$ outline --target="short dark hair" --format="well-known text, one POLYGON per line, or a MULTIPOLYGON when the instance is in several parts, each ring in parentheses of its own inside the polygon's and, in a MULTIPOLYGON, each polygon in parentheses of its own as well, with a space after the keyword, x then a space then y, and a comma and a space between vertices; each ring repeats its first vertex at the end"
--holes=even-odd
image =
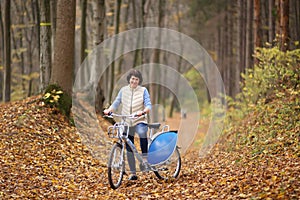
POLYGON ((128 74, 127 77, 128 84, 132 76, 134 76, 138 78, 139 78, 139 85, 141 85, 143 81, 142 75, 140 71, 135 69, 131 69, 128 74))

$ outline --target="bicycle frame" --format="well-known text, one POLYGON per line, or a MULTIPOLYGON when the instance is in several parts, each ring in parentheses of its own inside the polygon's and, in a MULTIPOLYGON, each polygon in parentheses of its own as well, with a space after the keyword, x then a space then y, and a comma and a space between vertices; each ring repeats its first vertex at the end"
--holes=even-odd
POLYGON ((150 130, 148 140, 149 138, 148 154, 147 161, 145 161, 142 155, 138 151, 133 142, 128 138, 129 132, 129 125, 126 121, 126 118, 137 118, 133 115, 125 115, 111 114, 111 117, 120 117, 121 121, 116 123, 108 128, 108 134, 110 138, 114 138, 119 139, 113 145, 111 151, 108 162, 108 178, 110 186, 114 189, 118 188, 121 184, 123 177, 125 173, 125 158, 126 144, 129 146, 135 157, 142 166, 143 164, 144 170, 141 171, 153 171, 156 176, 160 179, 168 180, 170 178, 177 178, 179 174, 181 166, 181 161, 179 149, 176 144, 177 142, 177 131, 169 131, 169 125, 164 125, 160 132, 153 134, 154 130, 159 129, 160 125, 159 123, 147 124, 150 130), (149 155, 154 152, 153 157, 149 155), (169 150, 167 150, 169 145, 170 146, 169 150), (161 155, 161 149, 163 149, 162 153, 161 155), (166 149, 167 151, 163 150, 166 149))
MULTIPOLYGON (((122 120, 121 122, 118 122, 108 128, 108 135, 112 138, 117 138, 119 139, 118 143, 122 146, 122 161, 124 160, 124 156, 126 144, 128 145, 134 154, 138 161, 146 167, 146 170, 150 170, 155 171, 155 168, 154 168, 146 162, 144 160, 140 153, 139 153, 137 149, 130 139, 128 138, 129 132, 129 124, 125 121, 126 117, 133 117, 130 115, 126 116, 122 115, 118 115, 114 114, 116 116, 121 116, 122 120), (126 129, 126 132, 123 131, 126 129)), ((148 126, 150 128, 150 132, 149 135, 150 135, 149 139, 151 142, 153 135, 153 129, 155 129, 148 126)), ((169 126, 167 125, 165 125, 163 129, 162 129, 163 131, 166 127, 169 131, 169 126)))

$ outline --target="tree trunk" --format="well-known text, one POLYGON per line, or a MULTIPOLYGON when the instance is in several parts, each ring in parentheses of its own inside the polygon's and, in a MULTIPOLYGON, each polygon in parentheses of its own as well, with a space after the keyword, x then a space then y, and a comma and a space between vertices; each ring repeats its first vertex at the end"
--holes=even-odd
MULTIPOLYGON (((0 42, 0 54, 2 58, 0 61, 0 65, 4 65, 3 61, 4 55, 4 51, 1 51, 5 49, 4 46, 4 31, 2 17, 2 13, 1 2, 0 4, 0 39, 1 37, 0 42)), ((2 101, 3 97, 3 82, 0 81, 0 101, 2 101)), ((0 80, 3 80, 3 73, 1 69, 0 72, 0 80)))
POLYGON ((76 0, 57 0, 57 22, 55 42, 54 55, 54 64, 52 68, 51 79, 51 83, 57 84, 62 87, 65 92, 70 95, 72 94, 73 77, 74 57, 74 48, 75 26, 75 8, 76 0))
MULTIPOLYGON (((130 0, 127 3, 127 7, 125 12, 124 15, 123 20, 125 21, 121 22, 124 25, 123 30, 128 30, 127 23, 128 23, 128 19, 130 10, 130 0)), ((123 56, 125 55, 121 55, 118 65, 118 74, 120 75, 122 72, 122 67, 124 60, 123 56)), ((121 48, 120 52, 123 52, 124 50, 126 39, 123 39, 122 42, 120 49, 121 48)))
MULTIPOLYGON (((165 13, 164 12, 166 3, 165 0, 159 0, 159 5, 158 3, 159 9, 158 7, 159 12, 158 17, 158 26, 161 28, 165 27, 164 26, 164 17, 165 13)), ((155 65, 160 63, 160 51, 161 37, 160 32, 157 39, 156 49, 153 50, 153 55, 151 64, 152 62, 155 65)), ((157 84, 152 84, 154 83, 150 84, 150 88, 151 100, 152 104, 156 104, 158 103, 159 89, 159 85, 157 84)), ((160 73, 158 68, 154 66, 150 72, 150 77, 153 82, 156 80, 159 80, 160 73)))
POLYGON ((84 60, 86 56, 86 52, 85 52, 87 44, 86 46, 86 24, 87 8, 87 0, 81 0, 81 14, 82 12, 81 20, 81 24, 80 45, 80 62, 81 64, 84 60))
POLYGON ((293 27, 295 30, 295 37, 294 41, 299 41, 300 43, 300 4, 299 0, 295 0, 294 12, 295 16, 295 26, 293 27))
MULTIPOLYGON (((117 0, 115 3, 115 8, 114 25, 115 29, 114 31, 114 35, 117 35, 119 32, 120 15, 121 1, 122 0, 117 0)), ((111 101, 112 97, 113 90, 114 86, 115 76, 115 65, 117 61, 116 60, 112 62, 111 67, 110 87, 109 99, 109 103, 111 101)), ((118 37, 115 37, 114 42, 113 40, 114 44, 112 51, 112 58, 116 57, 115 56, 117 46, 118 42, 118 37)))
POLYGON ((260 3, 261 4, 260 0, 254 0, 254 48, 259 47, 261 47, 261 7, 260 3))
POLYGON ((286 52, 289 47, 289 0, 280 0, 280 28, 281 36, 280 34, 281 40, 281 50, 286 52))
MULTIPOLYGON (((174 79, 176 80, 174 84, 176 84, 175 90, 173 94, 172 93, 172 98, 169 113, 168 115, 170 118, 174 116, 173 115, 176 105, 178 102, 177 97, 174 95, 177 93, 176 89, 177 91, 179 87, 178 83, 179 84, 180 74, 182 70, 182 63, 183 59, 182 56, 179 56, 177 64, 177 69, 176 69, 178 73, 177 72, 177 77, 174 79)), ((176 16, 178 20, 177 24, 177 28, 179 32, 181 31, 182 27, 181 23, 181 19, 179 7, 179 3, 177 0, 176 9, 176 16)), ((180 55, 183 55, 183 51, 184 51, 183 47, 181 44, 180 51, 180 55)), ((182 44, 182 41, 181 34, 179 40, 181 41, 178 43, 182 44)))
POLYGON ((235 44, 234 43, 236 40, 236 33, 233 21, 235 20, 234 17, 234 9, 230 7, 229 8, 229 16, 228 23, 229 29, 233 33, 229 34, 229 45, 228 43, 229 49, 228 53, 229 59, 229 74, 228 72, 229 81, 228 79, 229 85, 229 94, 232 98, 233 97, 235 96, 237 92, 235 90, 236 85, 239 85, 239 79, 236 79, 236 72, 239 71, 235 68, 239 68, 238 67, 235 62, 234 48, 235 44))
POLYGON ((274 8, 274 0, 269 0, 268 3, 268 41, 271 45, 272 44, 274 39, 275 33, 275 25, 274 8))
POLYGON ((10 101, 11 87, 11 43, 10 45, 11 39, 11 33, 10 24, 11 26, 10 17, 10 5, 11 1, 9 0, 5 0, 4 3, 4 69, 3 96, 3 101, 6 102, 10 101))
POLYGON ((290 7, 289 9, 290 13, 289 26, 289 33, 290 43, 289 49, 294 49, 299 48, 300 36, 300 1, 298 0, 289 0, 290 7), (294 41, 298 41, 298 45, 296 42, 294 41))
MULTIPOLYGON (((105 13, 105 0, 95 0, 94 4, 93 5, 95 11, 94 14, 95 17, 94 18, 95 29, 94 36, 94 47, 95 47, 104 41, 105 29, 106 25, 105 20, 106 20, 105 13)), ((103 81, 101 78, 97 84, 95 102, 95 109, 97 113, 103 112, 102 111, 103 107, 103 103, 105 99, 104 96, 103 85, 103 81)), ((100 55, 95 59, 97 59, 96 62, 98 66, 100 64, 98 58, 100 58, 100 55)))
POLYGON ((247 46, 246 48, 247 41, 246 43, 247 24, 246 26, 247 18, 247 1, 240 0, 242 1, 241 4, 242 4, 241 7, 242 16, 241 23, 242 23, 241 30, 242 28, 240 35, 241 33, 241 53, 242 51, 241 58, 241 63, 240 68, 241 66, 241 72, 243 73, 245 72, 246 64, 246 52, 247 46))
POLYGON ((275 27, 276 37, 277 41, 279 39, 278 36, 280 37, 281 35, 280 22, 281 6, 280 0, 275 0, 276 16, 275 27))
POLYGON ((51 51, 52 49, 51 58, 53 64, 54 56, 54 49, 55 41, 56 29, 57 9, 57 0, 50 0, 50 4, 51 26, 51 51))
POLYGON ((253 25, 252 27, 253 21, 253 2, 251 1, 245 1, 247 2, 246 7, 247 14, 246 25, 246 56, 245 54, 246 61, 245 59, 246 68, 248 69, 253 67, 253 56, 252 58, 253 50, 253 25))
MULTIPOLYGON (((26 79, 22 78, 25 74, 25 66, 28 66, 26 65, 25 64, 24 53, 23 53, 19 55, 17 54, 12 55, 15 56, 16 56, 18 60, 20 60, 19 64, 18 62, 18 67, 22 68, 21 69, 21 78, 22 90, 25 91, 26 91, 26 79)), ((21 29, 16 30, 16 31, 19 35, 19 37, 18 38, 12 37, 12 41, 11 46, 12 44, 12 49, 24 48, 23 39, 24 39, 25 31, 26 30, 19 28, 21 29)), ((24 13, 26 9, 24 7, 26 6, 23 6, 16 2, 16 0, 12 2, 15 4, 15 8, 17 13, 24 13)), ((25 24, 24 20, 25 16, 24 15, 16 17, 18 18, 17 23, 20 24, 25 24)), ((14 29, 12 29, 11 35, 15 35, 14 33, 14 29)))
POLYGON ((40 26, 40 56, 40 91, 42 91, 43 92, 48 85, 50 80, 51 72, 51 31, 50 10, 50 2, 47 0, 41 0, 40 3, 40 21, 41 19, 40 26))
MULTIPOLYGON (((136 4, 136 0, 132 0, 131 2, 133 7, 133 21, 134 27, 139 28, 144 27, 146 23, 145 21, 146 19, 146 14, 144 6, 145 6, 146 0, 142 0, 141 3, 142 4, 139 10, 142 14, 141 16, 139 12, 138 13, 136 7, 135 7, 137 3, 136 4), (140 19, 140 21, 136 20, 139 19, 140 19)), ((142 65, 143 61, 143 49, 138 49, 138 47, 135 51, 135 53, 133 63, 133 67, 140 65, 142 65)), ((139 43, 143 43, 143 39, 140 33, 139 33, 137 37, 137 47, 141 44, 139 43)))
MULTIPOLYGON (((32 76, 34 64, 34 53, 36 49, 36 43, 38 47, 39 48, 39 35, 37 35, 37 30, 36 32, 37 26, 38 25, 37 23, 39 16, 37 16, 37 11, 38 7, 36 3, 32 4, 32 8, 31 10, 26 7, 25 1, 22 1, 24 9, 24 15, 28 18, 27 20, 32 22, 37 25, 35 26, 33 26, 26 29, 25 33, 26 45, 27 45, 26 56, 27 59, 26 66, 28 66, 28 72, 27 74, 29 77, 27 95, 27 97, 31 96, 33 92, 33 78, 32 76), (37 38, 37 42, 34 41, 36 41, 35 39, 37 38)), ((38 50, 37 52, 39 52, 39 49, 38 50)))
POLYGON ((242 52, 243 47, 242 36, 243 26, 242 18, 243 20, 242 8, 243 4, 241 1, 243 0, 237 0, 236 8, 237 16, 237 24, 235 24, 236 28, 236 38, 237 36, 236 48, 240 50, 236 51, 236 69, 234 73, 235 84, 234 85, 234 98, 240 91, 240 75, 242 67, 242 57, 243 53, 242 52))

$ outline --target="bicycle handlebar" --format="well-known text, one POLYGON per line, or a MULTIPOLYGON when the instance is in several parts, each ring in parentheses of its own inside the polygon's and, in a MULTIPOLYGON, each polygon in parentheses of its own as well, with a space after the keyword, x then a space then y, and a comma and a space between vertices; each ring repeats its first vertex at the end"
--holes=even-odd
POLYGON ((103 116, 106 117, 112 118, 115 117, 126 118, 130 118, 132 119, 137 118, 141 116, 147 114, 145 113, 141 114, 143 115, 138 115, 135 113, 127 115, 122 114, 118 114, 111 112, 110 112, 106 115, 103 116))

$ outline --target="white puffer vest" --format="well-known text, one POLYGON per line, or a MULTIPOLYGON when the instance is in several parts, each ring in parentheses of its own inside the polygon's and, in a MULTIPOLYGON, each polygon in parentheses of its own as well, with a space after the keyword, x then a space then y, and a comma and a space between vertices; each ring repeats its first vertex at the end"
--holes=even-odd
MULTIPOLYGON (((145 87, 137 86, 137 88, 133 89, 132 89, 129 85, 122 88, 122 100, 121 98, 122 104, 122 114, 126 114, 124 115, 135 113, 138 111, 142 111, 144 108, 144 92, 146 88, 145 87)), ((140 122, 145 122, 147 121, 145 116, 143 116, 139 118, 134 120, 127 120, 130 126, 133 126, 140 122)))

